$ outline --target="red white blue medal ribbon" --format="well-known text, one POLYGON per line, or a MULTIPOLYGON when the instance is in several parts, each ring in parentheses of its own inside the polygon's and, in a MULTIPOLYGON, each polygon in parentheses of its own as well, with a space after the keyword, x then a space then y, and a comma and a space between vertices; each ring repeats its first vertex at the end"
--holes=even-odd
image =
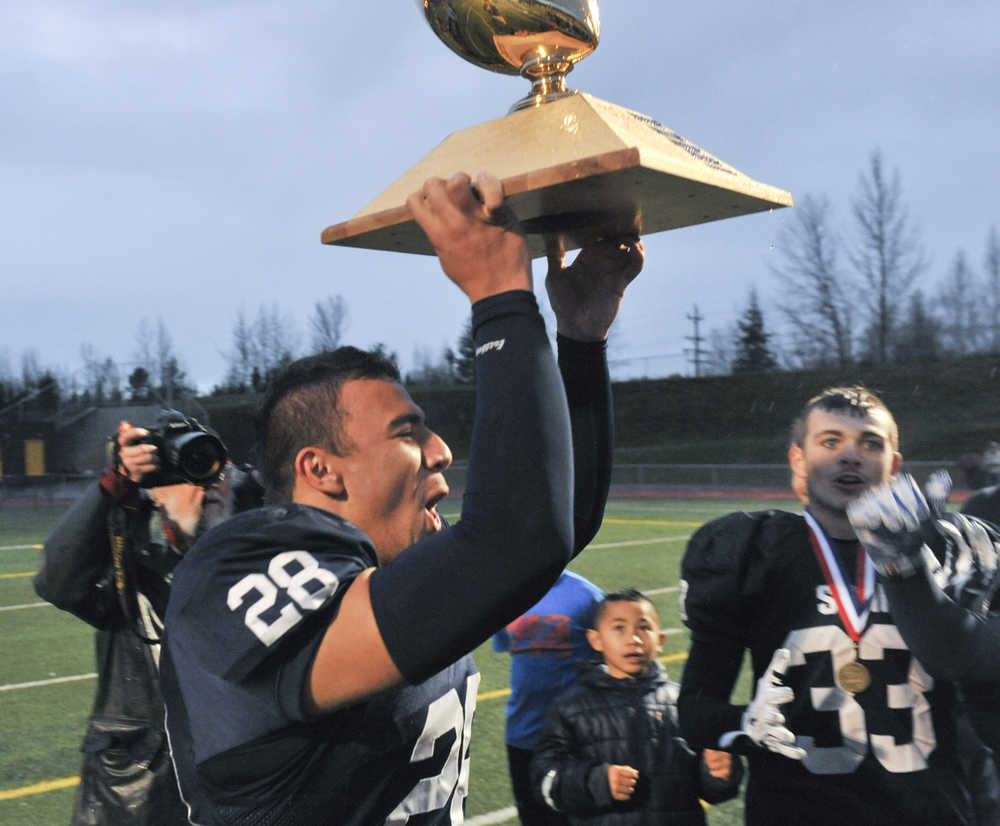
POLYGON ((826 581, 836 603, 840 617, 845 629, 852 640, 857 643, 868 621, 872 597, 875 589, 875 571, 870 558, 860 545, 858 550, 856 587, 852 588, 844 574, 839 559, 833 551, 823 529, 807 509, 804 515, 810 531, 810 539, 826 581))

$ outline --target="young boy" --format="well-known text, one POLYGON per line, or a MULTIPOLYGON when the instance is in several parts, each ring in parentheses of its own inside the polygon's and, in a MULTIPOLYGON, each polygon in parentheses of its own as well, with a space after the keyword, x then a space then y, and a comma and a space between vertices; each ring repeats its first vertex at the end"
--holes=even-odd
POLYGON ((603 656, 603 665, 584 665, 577 685, 561 696, 553 706, 532 761, 533 789, 550 808, 568 814, 571 824, 604 824, 616 826, 644 823, 673 825, 706 824, 699 797, 713 804, 736 796, 742 774, 742 762, 725 752, 693 753, 679 736, 676 712, 677 684, 669 681, 656 656, 661 652, 664 637, 654 605, 634 588, 608 594, 595 609, 593 627, 586 632, 591 646, 603 656))

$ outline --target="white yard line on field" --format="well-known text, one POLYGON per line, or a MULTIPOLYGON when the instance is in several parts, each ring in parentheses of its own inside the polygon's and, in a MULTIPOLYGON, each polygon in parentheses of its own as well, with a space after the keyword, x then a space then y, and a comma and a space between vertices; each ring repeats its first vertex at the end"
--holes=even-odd
POLYGON ((96 678, 97 673, 89 673, 48 679, 14 684, 0 685, 0 692, 19 689, 38 687, 96 678))
POLYGON ((517 809, 513 806, 482 814, 465 820, 466 826, 488 826, 492 824, 500 823, 517 818, 517 809))
POLYGON ((45 602, 35 602, 35 603, 11 605, 7 606, 0 606, 0 612, 18 610, 42 607, 53 607, 51 603, 45 602))
POLYGON ((679 586, 667 586, 669 587, 656 588, 658 589, 644 590, 642 593, 647 596, 668 593, 673 593, 679 591, 679 586))
POLYGON ((591 550, 596 550, 623 547, 647 545, 673 541, 683 541, 689 539, 690 533, 684 534, 656 537, 647 539, 622 541, 607 543, 593 543, 586 547, 591 550))

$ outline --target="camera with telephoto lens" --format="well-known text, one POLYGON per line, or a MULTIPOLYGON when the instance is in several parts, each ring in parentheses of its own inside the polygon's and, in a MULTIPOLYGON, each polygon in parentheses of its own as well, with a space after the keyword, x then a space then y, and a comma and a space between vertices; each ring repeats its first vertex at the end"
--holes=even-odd
POLYGON ((208 487, 219 479, 226 465, 228 454, 223 442, 192 417, 188 417, 176 410, 164 410, 159 415, 156 427, 147 428, 149 434, 131 443, 156 445, 161 469, 144 477, 140 483, 143 489, 183 483, 188 483, 208 487))

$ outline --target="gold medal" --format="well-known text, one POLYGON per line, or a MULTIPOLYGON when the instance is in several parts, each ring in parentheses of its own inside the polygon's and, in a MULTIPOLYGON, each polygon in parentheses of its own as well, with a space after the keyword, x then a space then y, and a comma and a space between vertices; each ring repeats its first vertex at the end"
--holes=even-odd
POLYGON ((852 694, 864 692, 870 686, 871 676, 868 668, 856 660, 847 663, 837 671, 837 681, 842 689, 852 694))

